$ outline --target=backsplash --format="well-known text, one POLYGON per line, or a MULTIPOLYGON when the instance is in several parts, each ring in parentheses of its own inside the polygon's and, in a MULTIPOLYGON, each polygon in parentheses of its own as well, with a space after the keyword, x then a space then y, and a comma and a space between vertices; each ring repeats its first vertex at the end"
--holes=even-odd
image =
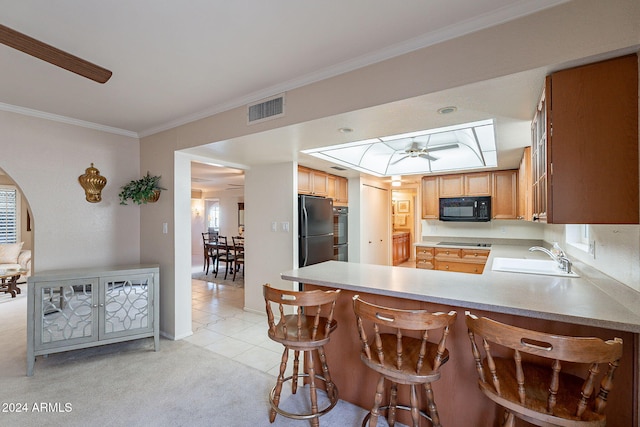
POLYGON ((475 223, 431 221, 422 220, 422 240, 429 240, 429 236, 450 237, 477 238, 542 240, 550 244, 557 241, 570 258, 574 258, 588 265, 640 292, 640 225, 590 225, 591 240, 595 240, 595 257, 566 243, 565 232, 565 225, 543 224, 524 221, 502 220, 495 220, 485 223, 475 223))

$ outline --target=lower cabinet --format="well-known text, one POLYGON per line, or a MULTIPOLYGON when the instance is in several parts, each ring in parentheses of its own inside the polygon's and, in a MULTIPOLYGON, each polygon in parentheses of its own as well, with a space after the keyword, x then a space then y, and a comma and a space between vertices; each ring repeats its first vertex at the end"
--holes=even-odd
POLYGON ((411 246, 410 233, 406 232, 407 233, 394 233, 393 238, 393 266, 398 265, 408 260, 409 260, 411 254, 410 251, 411 246))
POLYGON ((35 356, 148 337, 153 337, 156 352, 159 348, 159 267, 146 265, 111 269, 90 269, 58 271, 36 275, 28 278, 27 376, 33 375, 35 356))
POLYGON ((420 246, 416 246, 416 268, 429 269, 434 269, 434 248, 430 247, 420 246))
POLYGON ((477 274, 482 274, 490 251, 479 249, 462 249, 451 247, 438 247, 416 246, 416 268, 430 269, 477 274))

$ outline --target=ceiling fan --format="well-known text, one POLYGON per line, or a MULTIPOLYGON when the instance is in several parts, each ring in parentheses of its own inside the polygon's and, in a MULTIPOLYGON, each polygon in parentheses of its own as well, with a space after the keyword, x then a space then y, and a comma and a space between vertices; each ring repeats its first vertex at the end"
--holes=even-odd
POLYGON ((418 157, 434 161, 438 160, 438 157, 430 155, 431 152, 450 149, 459 147, 459 144, 457 143, 446 144, 429 147, 426 144, 424 147, 420 147, 416 141, 412 140, 411 144, 404 151, 405 155, 394 161, 390 164, 396 164, 401 161, 407 158, 414 158, 418 157))
POLYGON ((80 58, 12 29, 0 24, 0 43, 4 44, 10 47, 82 76, 100 83, 106 83, 110 78, 113 72, 80 58))

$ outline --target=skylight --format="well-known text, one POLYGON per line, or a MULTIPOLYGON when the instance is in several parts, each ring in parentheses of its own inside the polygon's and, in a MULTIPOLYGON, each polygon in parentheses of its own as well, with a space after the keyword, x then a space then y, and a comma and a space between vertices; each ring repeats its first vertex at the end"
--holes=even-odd
POLYGON ((460 170, 489 168, 497 166, 497 158, 494 125, 493 119, 482 121, 359 141, 301 151, 321 159, 376 176, 407 175, 460 170))

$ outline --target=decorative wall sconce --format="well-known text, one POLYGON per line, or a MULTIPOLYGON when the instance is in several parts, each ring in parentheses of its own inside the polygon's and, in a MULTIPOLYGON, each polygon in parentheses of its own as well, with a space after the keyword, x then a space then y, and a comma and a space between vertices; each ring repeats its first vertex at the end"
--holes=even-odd
POLYGON ((92 162, 91 166, 85 170, 85 173, 77 178, 80 184, 85 191, 86 200, 91 203, 96 203, 101 201, 101 192, 108 180, 103 176, 101 176, 99 170, 94 167, 92 162))

